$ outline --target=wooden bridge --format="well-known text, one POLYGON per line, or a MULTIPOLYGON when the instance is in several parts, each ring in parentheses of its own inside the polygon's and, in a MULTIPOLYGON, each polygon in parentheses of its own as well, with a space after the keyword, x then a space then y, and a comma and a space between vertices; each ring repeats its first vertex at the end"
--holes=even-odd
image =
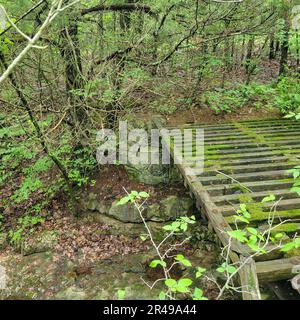
MULTIPOLYGON (((300 164, 300 122, 276 119, 272 120, 247 121, 210 125, 184 125, 179 129, 204 129, 204 170, 201 174, 191 175, 192 162, 185 158, 182 164, 176 164, 182 175, 186 186, 194 198, 201 213, 215 231, 224 246, 231 245, 230 257, 233 262, 243 262, 239 273, 242 287, 244 299, 260 299, 259 283, 295 278, 295 266, 300 266, 300 250, 294 250, 286 255, 273 244, 268 244, 268 253, 258 255, 251 251, 250 247, 230 238, 227 232, 246 225, 234 218, 241 203, 246 204, 248 212, 251 214, 250 225, 262 231, 270 229, 272 223, 272 232, 282 232, 284 236, 283 242, 290 242, 300 229, 300 198, 296 193, 291 191, 294 181, 293 176, 288 170, 300 164), (273 202, 262 203, 262 199, 273 194, 276 198, 273 202)), ((181 150, 175 139, 168 146, 169 151, 174 158, 178 157, 181 150)), ((203 160, 203 155, 199 155, 199 161, 203 160)))

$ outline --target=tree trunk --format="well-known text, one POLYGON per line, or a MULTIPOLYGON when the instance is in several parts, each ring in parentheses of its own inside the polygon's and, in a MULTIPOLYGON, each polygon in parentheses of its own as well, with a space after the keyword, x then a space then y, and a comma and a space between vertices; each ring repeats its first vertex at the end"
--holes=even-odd
POLYGON ((273 32, 270 36, 270 40, 269 55, 269 60, 274 60, 276 57, 275 42, 274 34, 273 32))
POLYGON ((247 51, 245 64, 246 78, 246 84, 248 85, 250 82, 251 75, 255 68, 254 67, 252 61, 253 49, 255 41, 255 37, 253 36, 251 36, 248 42, 247 47, 247 51))
POLYGON ((281 53, 280 64, 279 77, 282 76, 286 75, 288 61, 289 41, 290 21, 289 17, 289 13, 287 10, 284 15, 284 21, 285 19, 283 34, 283 38, 281 46, 281 53))
POLYGON ((75 108, 71 114, 71 117, 74 123, 82 123, 86 121, 87 116, 80 102, 76 107, 76 100, 80 100, 80 96, 74 94, 74 91, 79 90, 83 88, 82 65, 80 47, 78 36, 78 26, 77 21, 71 21, 63 30, 61 33, 63 40, 63 44, 61 47, 61 54, 65 62, 65 79, 66 91, 69 98, 70 102, 75 108))

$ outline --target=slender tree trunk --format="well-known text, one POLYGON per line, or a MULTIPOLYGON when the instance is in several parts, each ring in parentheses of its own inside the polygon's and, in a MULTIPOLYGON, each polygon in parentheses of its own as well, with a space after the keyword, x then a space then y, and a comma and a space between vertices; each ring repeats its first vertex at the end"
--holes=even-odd
POLYGON ((80 96, 73 94, 78 90, 83 89, 82 65, 80 47, 78 36, 78 26, 77 21, 71 21, 63 30, 61 34, 63 40, 63 44, 61 48, 61 54, 65 62, 65 79, 66 91, 69 98, 70 102, 74 107, 71 113, 71 117, 74 123, 81 124, 86 122, 87 116, 82 103, 76 103, 76 101, 80 100, 80 96))
MULTIPOLYGON (((131 25, 131 16, 130 12, 125 12, 127 11, 120 13, 120 26, 122 31, 125 31, 129 29, 131 25)), ((125 3, 134 3, 137 1, 133 0, 125 0, 125 3)))
MULTIPOLYGON (((230 61, 230 40, 227 36, 224 41, 225 41, 224 44, 223 63, 223 69, 222 82, 221 86, 222 88, 225 86, 226 76, 229 70, 230 61)), ((225 35, 227 35, 229 30, 230 21, 226 19, 225 23, 225 27, 224 31, 225 35)))
POLYGON ((242 49, 241 53, 240 64, 242 67, 245 57, 245 44, 246 42, 245 35, 243 35, 242 44, 241 51, 242 49))
POLYGON ((269 60, 274 60, 276 57, 276 53, 275 42, 274 33, 271 33, 270 35, 270 39, 269 54, 269 60))
POLYGON ((298 32, 300 31, 296 30, 296 61, 297 71, 299 68, 300 62, 299 47, 299 34, 298 32))
POLYGON ((289 42, 289 38, 290 24, 289 15, 288 11, 286 11, 284 17, 285 21, 284 26, 283 38, 281 46, 281 52, 280 65, 279 76, 283 76, 286 75, 288 60, 289 42))
POLYGON ((255 68, 252 61, 253 51, 255 41, 255 37, 251 35, 247 45, 247 51, 245 64, 246 78, 246 84, 248 85, 250 82, 251 75, 255 68))

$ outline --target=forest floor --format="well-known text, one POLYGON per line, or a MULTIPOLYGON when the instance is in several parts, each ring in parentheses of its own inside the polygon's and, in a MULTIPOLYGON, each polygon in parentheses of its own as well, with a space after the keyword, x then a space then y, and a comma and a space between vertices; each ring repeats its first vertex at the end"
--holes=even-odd
MULTIPOLYGON (((45 221, 31 230, 21 239, 21 243, 10 245, 0 251, 0 265, 6 267, 10 289, 0 293, 0 299, 115 299, 117 289, 126 289, 126 298, 143 299, 154 299, 158 297, 159 289, 149 290, 142 281, 141 277, 151 284, 160 276, 159 271, 157 275, 153 275, 153 270, 149 275, 147 265, 155 256, 149 241, 142 242, 137 233, 117 231, 122 222, 113 227, 113 219, 105 220, 92 219, 89 215, 77 218, 72 216, 65 204, 65 197, 58 197, 41 213, 45 221)), ((124 188, 131 190, 148 191, 151 195, 151 203, 158 201, 169 195, 187 195, 183 185, 178 184, 165 188, 165 186, 150 186, 131 181, 122 166, 113 166, 94 176, 97 182, 95 186, 90 188, 90 192, 96 192, 104 199, 113 201, 120 198, 124 195, 124 188)), ((211 270, 216 265, 218 257, 214 242, 203 240, 201 246, 197 245, 185 246, 181 251, 197 265, 211 270)), ((9 207, 4 214, 11 219, 6 219, 4 230, 16 230, 18 226, 17 218, 20 214, 20 207, 9 207)), ((204 286, 205 294, 212 299, 216 297, 217 292, 214 284, 207 282, 204 286)), ((2 191, 1 198, 2 204, 11 194, 11 187, 8 183, 2 191)), ((128 223, 128 229, 132 230, 134 226, 128 223)), ((141 225, 138 230, 143 234, 143 229, 141 225)), ((201 228, 207 229, 204 224, 201 228)))

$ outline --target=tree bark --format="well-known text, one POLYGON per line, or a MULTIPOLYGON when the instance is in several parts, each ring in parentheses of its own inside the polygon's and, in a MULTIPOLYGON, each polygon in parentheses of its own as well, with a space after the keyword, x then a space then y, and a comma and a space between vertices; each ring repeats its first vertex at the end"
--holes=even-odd
POLYGON ((271 33, 270 35, 270 39, 269 54, 269 60, 274 60, 276 57, 275 42, 274 33, 271 33))
POLYGON ((284 14, 284 27, 283 38, 281 46, 281 53, 280 64, 279 77, 282 76, 286 75, 287 70, 288 58, 289 44, 289 40, 290 22, 288 9, 284 14))

